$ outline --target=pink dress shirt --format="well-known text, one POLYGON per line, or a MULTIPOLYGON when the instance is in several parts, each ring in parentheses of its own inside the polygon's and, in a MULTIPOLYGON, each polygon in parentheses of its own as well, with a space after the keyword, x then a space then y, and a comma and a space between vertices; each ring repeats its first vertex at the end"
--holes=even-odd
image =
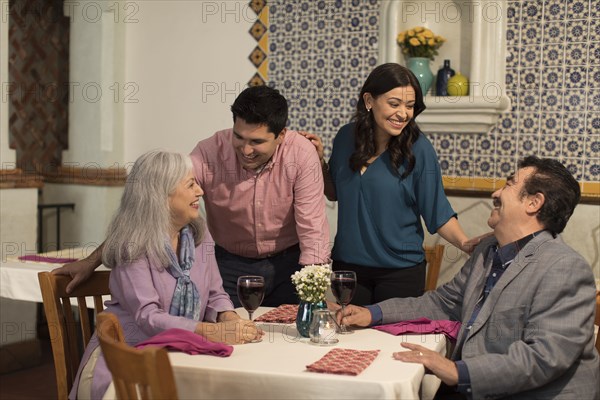
POLYGON ((244 257, 263 258, 299 243, 301 252, 300 264, 304 265, 328 262, 330 253, 328 224, 325 214, 325 202, 323 192, 323 179, 319 159, 313 145, 297 132, 288 130, 273 156, 261 171, 247 171, 239 163, 232 144, 232 128, 215 133, 212 137, 199 142, 191 154, 196 177, 204 192, 208 227, 216 243, 231 253, 244 257))

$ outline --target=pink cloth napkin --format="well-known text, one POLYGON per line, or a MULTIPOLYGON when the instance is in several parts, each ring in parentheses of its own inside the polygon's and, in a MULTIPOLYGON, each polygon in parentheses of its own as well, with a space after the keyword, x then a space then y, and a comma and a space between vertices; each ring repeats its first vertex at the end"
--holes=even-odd
POLYGON ((358 375, 372 363, 381 350, 358 350, 338 348, 333 348, 319 360, 307 366, 307 370, 313 372, 349 375, 358 375))
POLYGON ((272 310, 266 313, 255 319, 255 322, 275 323, 279 323, 290 324, 295 322, 296 320, 298 309, 298 305, 290 304, 283 304, 272 310))
POLYGON ((76 261, 79 259, 75 258, 68 258, 52 257, 48 257, 36 255, 26 255, 24 256, 20 256, 18 259, 22 261, 30 261, 46 263, 52 263, 63 264, 76 261))
POLYGON ((232 346, 221 343, 212 342, 201 336, 190 331, 176 328, 172 328, 164 331, 136 345, 135 348, 142 348, 149 346, 165 347, 169 350, 174 350, 193 355, 203 354, 224 357, 230 356, 233 351, 232 346))
POLYGON ((458 335, 462 323, 456 321, 442 320, 430 320, 426 318, 418 318, 420 319, 409 320, 396 323, 377 326, 372 328, 395 335, 417 333, 417 334, 438 333, 442 333, 451 340, 455 341, 458 335))

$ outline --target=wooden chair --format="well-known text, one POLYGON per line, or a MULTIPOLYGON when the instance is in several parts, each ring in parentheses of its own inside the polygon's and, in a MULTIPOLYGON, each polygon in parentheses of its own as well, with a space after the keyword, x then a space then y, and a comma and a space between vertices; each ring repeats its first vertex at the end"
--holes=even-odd
POLYGON ((164 348, 150 347, 139 350, 129 346, 125 342, 121 326, 116 316, 112 313, 104 312, 98 315, 97 334, 106 363, 112 375, 117 397, 122 400, 129 399, 177 399, 177 393, 174 376, 167 352, 164 348))
POLYGON ((599 354, 600 352, 600 291, 598 291, 596 295, 596 310, 595 321, 595 325, 598 326, 598 330, 595 343, 595 346, 599 354))
POLYGON ((437 244, 433 246, 424 246, 426 262, 427 262, 427 274, 426 278, 425 291, 436 290, 438 278, 443 257, 445 246, 440 244, 437 244))
POLYGON ((89 316, 86 297, 93 297, 95 314, 103 310, 102 295, 109 295, 109 279, 110 271, 101 271, 93 273, 90 279, 78 285, 71 294, 66 294, 66 286, 71 280, 69 276, 53 275, 49 272, 43 272, 37 273, 42 295, 44 308, 47 320, 53 355, 57 382, 58 399, 66 399, 71 388, 78 369, 82 354, 90 339, 93 328, 89 316), (79 325, 75 318, 71 302, 71 298, 76 298, 79 318, 79 325))

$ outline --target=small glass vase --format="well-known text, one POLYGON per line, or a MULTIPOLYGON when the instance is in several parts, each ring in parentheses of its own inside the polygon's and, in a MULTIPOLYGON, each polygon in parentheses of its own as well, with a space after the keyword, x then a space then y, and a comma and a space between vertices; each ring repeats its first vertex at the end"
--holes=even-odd
POLYGON ((433 81, 434 76, 431 70, 430 65, 430 59, 425 57, 412 57, 408 59, 408 67, 418 80, 420 84, 423 96, 425 96, 429 90, 433 81))
POLYGON ((308 302, 300 299, 296 321, 296 326, 299 333, 302 337, 308 338, 314 310, 325 309, 327 308, 327 303, 323 300, 316 303, 308 302))

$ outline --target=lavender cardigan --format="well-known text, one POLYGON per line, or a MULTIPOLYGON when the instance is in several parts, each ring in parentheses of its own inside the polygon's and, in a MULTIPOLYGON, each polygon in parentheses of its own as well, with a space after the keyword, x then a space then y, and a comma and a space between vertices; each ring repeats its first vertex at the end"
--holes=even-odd
MULTIPOLYGON (((130 345, 134 345, 170 328, 176 328, 194 331, 198 321, 170 315, 168 313, 177 280, 165 269, 160 269, 145 258, 128 265, 115 267, 111 272, 109 284, 112 299, 105 303, 106 311, 116 314, 123 329, 126 342, 130 345)), ((222 280, 215 260, 213 239, 206 229, 202 242, 196 247, 194 264, 190 271, 190 277, 197 287, 200 295, 201 306, 200 321, 216 322, 218 313, 234 309, 233 305, 229 297, 223 289, 222 280)), ((100 356, 94 370, 92 389, 92 399, 102 398, 112 380, 102 356, 100 356)), ((69 399, 76 399, 80 374, 93 352, 99 345, 98 339, 94 333, 84 353, 69 399)))

